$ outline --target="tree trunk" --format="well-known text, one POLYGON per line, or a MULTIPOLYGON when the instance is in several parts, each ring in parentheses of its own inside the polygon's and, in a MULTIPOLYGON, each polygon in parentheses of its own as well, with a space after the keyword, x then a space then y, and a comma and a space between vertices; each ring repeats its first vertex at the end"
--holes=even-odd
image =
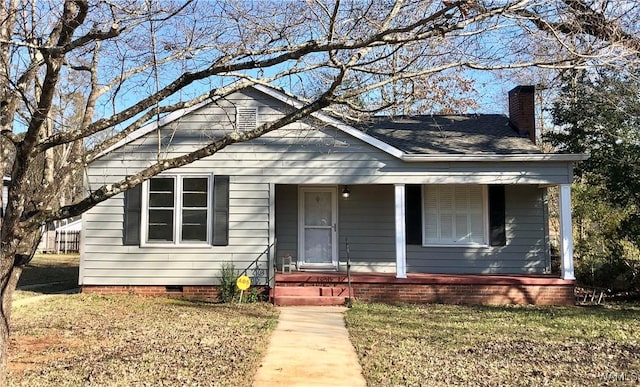
MULTIPOLYGON (((0 386, 7 386, 8 384, 7 378, 8 364, 8 351, 10 327, 10 319, 12 298, 21 273, 24 266, 13 266, 9 275, 9 279, 6 285, 2 290, 0 297, 2 308, 0 319, 0 356, 1 360, 0 365, 0 386)), ((5 259, 4 254, 1 259, 5 259)))
MULTIPOLYGON (((21 274, 25 265, 32 259, 42 234, 41 227, 25 234, 24 239, 18 243, 16 248, 3 249, 0 256, 2 264, 2 277, 0 293, 0 381, 0 387, 7 386, 8 352, 12 298, 21 274)), ((9 246, 11 244, 2 242, 3 246, 9 246)))

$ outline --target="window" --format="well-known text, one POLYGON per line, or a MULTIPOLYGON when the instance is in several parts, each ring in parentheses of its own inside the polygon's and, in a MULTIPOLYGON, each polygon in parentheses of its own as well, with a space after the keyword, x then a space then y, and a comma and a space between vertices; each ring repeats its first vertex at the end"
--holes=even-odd
POLYGON ((423 190, 423 225, 424 245, 448 245, 452 246, 471 245, 487 245, 487 199, 486 186, 482 185, 424 185, 423 190))
POLYGON ((207 176, 163 176, 153 178, 148 181, 145 187, 146 200, 143 209, 143 215, 147 220, 143 219, 143 228, 146 232, 144 241, 150 244, 205 244, 209 243, 211 211, 211 179, 207 176))
POLYGON ((150 241, 162 241, 173 242, 175 232, 174 227, 175 209, 175 178, 155 178, 150 180, 149 185, 149 193, 148 228, 147 239, 150 241))

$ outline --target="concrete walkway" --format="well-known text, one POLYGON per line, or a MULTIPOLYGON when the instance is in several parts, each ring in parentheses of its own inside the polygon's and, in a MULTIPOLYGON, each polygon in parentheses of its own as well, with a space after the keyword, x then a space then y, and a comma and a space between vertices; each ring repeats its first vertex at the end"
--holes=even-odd
POLYGON ((292 306, 279 308, 280 312, 279 321, 272 335, 268 349, 254 378, 253 387, 286 386, 367 386, 356 354, 350 341, 344 320, 345 307, 292 306))
MULTIPOLYGON (((37 295, 16 300, 12 300, 12 307, 17 307, 45 300, 54 297, 60 297, 71 294, 80 293, 80 288, 75 288, 73 289, 69 289, 49 294, 45 294, 37 295)), ((25 286, 24 288, 18 289, 16 290, 27 290, 25 286)))

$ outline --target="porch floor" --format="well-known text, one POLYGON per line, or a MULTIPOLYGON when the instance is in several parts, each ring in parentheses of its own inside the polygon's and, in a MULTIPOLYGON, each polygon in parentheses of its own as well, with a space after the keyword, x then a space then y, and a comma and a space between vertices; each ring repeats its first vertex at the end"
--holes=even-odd
MULTIPOLYGON (((351 283, 403 284, 413 284, 484 285, 535 285, 542 286, 546 285, 565 286, 575 285, 575 280, 566 280, 559 278, 555 275, 499 274, 441 274, 419 273, 408 273, 406 278, 396 278, 395 273, 367 273, 357 272, 351 274, 351 283)), ((275 279, 277 284, 290 283, 348 283, 346 272, 326 271, 295 271, 288 273, 277 272, 275 279)))

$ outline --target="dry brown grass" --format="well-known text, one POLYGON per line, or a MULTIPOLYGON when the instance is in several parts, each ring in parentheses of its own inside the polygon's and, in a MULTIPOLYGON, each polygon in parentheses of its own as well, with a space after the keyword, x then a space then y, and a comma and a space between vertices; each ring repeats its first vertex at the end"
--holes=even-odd
POLYGON ((267 304, 223 305, 171 299, 124 296, 78 295, 54 296, 14 308, 10 349, 10 384, 17 386, 129 386, 139 385, 160 386, 196 385, 203 386, 234 386, 249 385, 277 318, 276 309, 267 304))
POLYGON ((394 306, 374 304, 358 304, 346 314, 347 325, 353 342, 359 355, 368 384, 372 386, 434 386, 457 385, 490 386, 573 386, 636 385, 640 380, 640 307, 631 305, 618 305, 602 307, 481 307, 448 305, 394 306))

